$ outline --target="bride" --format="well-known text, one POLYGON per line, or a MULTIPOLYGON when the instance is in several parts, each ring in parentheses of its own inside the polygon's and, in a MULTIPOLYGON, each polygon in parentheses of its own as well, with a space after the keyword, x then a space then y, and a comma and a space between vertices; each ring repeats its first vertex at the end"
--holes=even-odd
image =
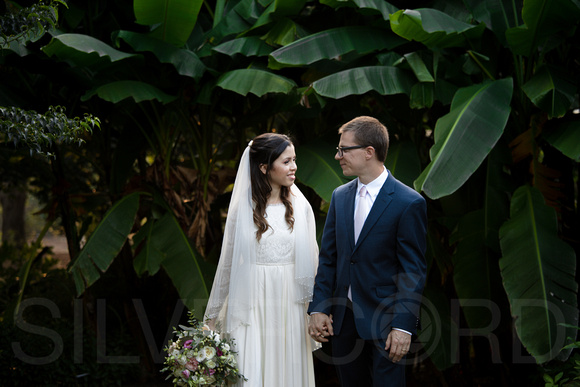
POLYGON ((311 298, 318 260, 318 247, 316 241, 314 216, 310 204, 294 184, 297 166, 294 146, 288 137, 280 134, 267 133, 256 137, 245 150, 241 159, 228 212, 221 255, 206 311, 206 319, 234 339, 240 371, 247 380, 235 385, 258 387, 270 386, 287 387, 314 386, 314 375, 312 354, 313 346, 307 333, 306 308, 311 298))

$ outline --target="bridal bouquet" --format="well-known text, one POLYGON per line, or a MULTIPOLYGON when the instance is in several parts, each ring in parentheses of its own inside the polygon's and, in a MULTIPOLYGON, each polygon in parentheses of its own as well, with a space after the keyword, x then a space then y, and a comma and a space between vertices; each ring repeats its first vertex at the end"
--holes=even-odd
POLYGON ((245 379, 239 372, 232 347, 233 341, 221 338, 219 333, 211 330, 207 324, 203 324, 195 318, 193 312, 188 313, 190 326, 179 326, 181 330, 174 330, 175 340, 169 342, 165 349, 167 353, 165 360, 165 367, 160 372, 171 372, 166 379, 173 377, 173 384, 180 386, 200 387, 205 386, 226 386, 229 381, 234 383, 241 378, 245 379))

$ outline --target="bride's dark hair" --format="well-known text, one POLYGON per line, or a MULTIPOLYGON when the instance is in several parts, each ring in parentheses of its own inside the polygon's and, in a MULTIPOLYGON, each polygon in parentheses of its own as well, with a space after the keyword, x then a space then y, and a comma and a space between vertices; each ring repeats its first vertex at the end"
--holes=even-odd
MULTIPOLYGON (((268 177, 270 171, 274 162, 286 149, 292 142, 288 136, 282 134, 270 133, 264 133, 254 138, 250 147, 250 169, 252 198, 255 204, 253 212, 253 219, 258 229, 256 233, 256 237, 259 242, 262 236, 270 227, 265 217, 267 200, 272 190, 268 177), (266 165, 266 173, 264 174, 260 169, 260 165, 266 165)), ((292 230, 294 224, 293 209, 290 197, 290 187, 281 186, 280 197, 286 209, 285 216, 286 221, 292 230)))

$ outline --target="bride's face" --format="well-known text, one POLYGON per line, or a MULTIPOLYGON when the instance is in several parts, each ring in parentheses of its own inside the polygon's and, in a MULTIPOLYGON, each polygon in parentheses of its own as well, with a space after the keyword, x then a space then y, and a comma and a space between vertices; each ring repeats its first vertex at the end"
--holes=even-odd
POLYGON ((294 182, 296 178, 295 173, 297 169, 295 150, 293 145, 289 145, 285 150, 273 163, 268 175, 268 179, 272 188, 279 188, 282 186, 291 186, 294 182))

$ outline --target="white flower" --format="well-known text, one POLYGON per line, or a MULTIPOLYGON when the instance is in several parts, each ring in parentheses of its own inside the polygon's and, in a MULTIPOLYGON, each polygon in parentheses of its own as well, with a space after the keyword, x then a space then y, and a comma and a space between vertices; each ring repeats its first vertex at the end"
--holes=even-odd
POLYGON ((225 353, 229 352, 230 348, 229 344, 227 343, 223 343, 221 349, 222 347, 222 351, 225 355, 225 353))
POLYGON ((213 360, 208 360, 205 364, 208 368, 213 369, 217 366, 217 363, 213 360))
POLYGON ((207 346, 202 349, 202 352, 206 353, 205 354, 205 358, 209 360, 213 359, 214 355, 215 357, 216 352, 215 348, 207 346))
POLYGON ((205 350, 204 352, 203 350, 199 352, 198 353, 195 357, 195 359, 199 362, 203 362, 206 358, 205 350))

